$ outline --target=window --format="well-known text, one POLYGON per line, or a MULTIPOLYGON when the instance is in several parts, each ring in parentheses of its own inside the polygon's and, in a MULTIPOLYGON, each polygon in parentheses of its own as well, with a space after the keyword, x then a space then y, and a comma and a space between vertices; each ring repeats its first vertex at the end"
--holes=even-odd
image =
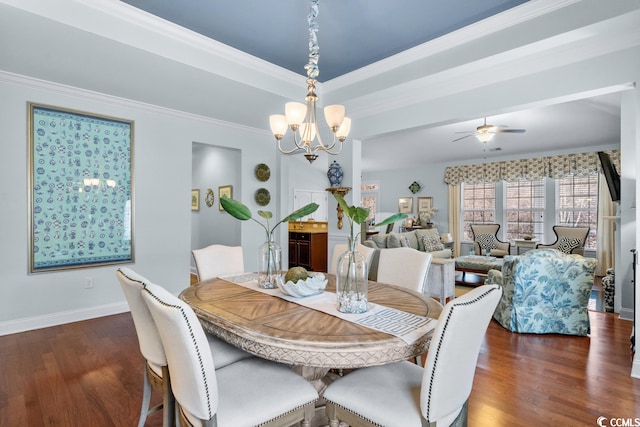
POLYGON ((545 186, 544 179, 533 181, 520 180, 513 182, 506 182, 506 207, 505 211, 506 229, 506 240, 512 243, 517 239, 521 239, 524 236, 531 236, 541 242, 545 240, 544 239, 545 186))
POLYGON ((550 181, 546 178, 535 181, 525 181, 503 182, 499 185, 493 184, 463 184, 463 241, 472 241, 473 237, 469 225, 475 223, 501 223, 505 232, 504 239, 510 242, 528 235, 545 244, 552 243, 554 235, 550 231, 551 225, 580 226, 588 226, 590 230, 585 246, 589 249, 596 249, 598 192, 598 173, 585 177, 577 177, 571 176, 550 181), (499 203, 504 192, 504 207, 501 202, 496 206, 496 191, 499 203), (550 235, 545 235, 545 228, 549 228, 550 235))
POLYGON ((495 223, 495 198, 496 192, 494 183, 467 184, 463 183, 463 240, 469 241, 473 241, 473 235, 470 228, 470 224, 495 223))
MULTIPOLYGON (((377 202, 379 195, 379 182, 370 182, 368 183, 362 183, 361 188, 361 207, 369 208, 370 212, 367 221, 375 220, 375 216, 377 211, 377 202)), ((384 220, 385 218, 380 219, 384 220)))
POLYGON ((596 248, 597 220, 598 184, 598 175, 594 174, 587 177, 568 177, 556 180, 557 204, 556 214, 558 225, 577 226, 588 226, 590 230, 585 246, 588 248, 596 248))

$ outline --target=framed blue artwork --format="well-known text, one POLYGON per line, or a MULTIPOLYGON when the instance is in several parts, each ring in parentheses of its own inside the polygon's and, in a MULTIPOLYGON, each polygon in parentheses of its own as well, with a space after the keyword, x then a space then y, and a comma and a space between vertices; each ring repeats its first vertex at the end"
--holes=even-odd
POLYGON ((134 261, 133 228, 133 121, 99 115, 50 106, 28 103, 29 174, 28 178, 29 198, 30 273, 55 270, 90 267, 134 261))

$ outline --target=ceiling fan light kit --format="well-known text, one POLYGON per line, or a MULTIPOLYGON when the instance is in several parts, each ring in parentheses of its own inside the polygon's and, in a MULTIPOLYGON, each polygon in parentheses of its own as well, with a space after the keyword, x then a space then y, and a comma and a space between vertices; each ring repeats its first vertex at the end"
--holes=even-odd
POLYGON ((475 131, 466 131, 461 133, 469 133, 469 134, 452 141, 455 142, 461 140, 470 136, 474 136, 481 142, 485 143, 491 141, 496 133, 523 133, 527 131, 524 129, 510 129, 503 125, 498 126, 489 124, 487 124, 485 116, 483 125, 478 126, 475 131))

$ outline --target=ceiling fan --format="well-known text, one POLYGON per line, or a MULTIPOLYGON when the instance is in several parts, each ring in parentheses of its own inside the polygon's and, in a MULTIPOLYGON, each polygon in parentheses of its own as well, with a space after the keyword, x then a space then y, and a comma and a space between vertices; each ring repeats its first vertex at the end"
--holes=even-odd
POLYGON ((455 132, 458 133, 468 133, 468 135, 463 136, 452 141, 455 142, 471 136, 475 136, 478 140, 484 143, 488 142, 493 138, 496 133, 523 133, 527 130, 523 129, 508 129, 507 126, 501 125, 495 125, 487 124, 485 116, 483 125, 477 127, 475 131, 471 131, 455 132))

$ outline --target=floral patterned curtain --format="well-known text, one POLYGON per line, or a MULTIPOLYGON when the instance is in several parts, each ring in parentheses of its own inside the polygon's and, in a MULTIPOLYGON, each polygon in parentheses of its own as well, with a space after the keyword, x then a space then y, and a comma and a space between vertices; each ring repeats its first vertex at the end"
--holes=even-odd
MULTIPOLYGON (((513 181, 521 179, 528 180, 537 180, 546 177, 557 179, 569 176, 585 177, 594 172, 599 172, 601 167, 597 152, 590 152, 516 160, 470 165, 452 166, 445 169, 444 182, 451 185, 456 185, 462 183, 475 184, 484 182, 513 181)), ((618 172, 620 172, 620 150, 604 151, 609 155, 618 172)))

